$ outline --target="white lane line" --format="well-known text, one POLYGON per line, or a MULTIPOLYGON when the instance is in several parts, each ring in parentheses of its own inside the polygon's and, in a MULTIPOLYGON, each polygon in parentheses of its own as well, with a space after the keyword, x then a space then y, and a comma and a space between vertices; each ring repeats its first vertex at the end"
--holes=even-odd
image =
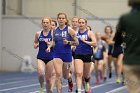
POLYGON ((34 84, 23 86, 10 88, 5 89, 1 89, 0 92, 2 92, 12 90, 17 89, 30 87, 39 85, 39 82, 38 84, 34 84))
POLYGON ((28 80, 16 81, 4 83, 1 83, 0 86, 5 85, 18 83, 29 81, 36 81, 38 79, 31 79, 33 80, 28 80))
MULTIPOLYGON (((29 92, 32 93, 38 93, 40 91, 35 91, 33 92, 29 92)), ((62 88, 69 86, 67 85, 63 85, 62 88)), ((53 88, 56 89, 56 87, 53 88)), ((43 90, 46 91, 46 89, 43 90)), ((76 84, 75 82, 74 85, 76 84)))
POLYGON ((121 93, 119 92, 128 88, 125 86, 121 87, 120 87, 110 91, 106 92, 107 93, 121 93))
MULTIPOLYGON (((114 82, 109 82, 104 84, 103 84, 92 87, 91 86, 92 89, 104 86, 106 85, 116 83, 114 82)), ((33 92, 29 92, 32 93, 39 93, 39 91, 35 91, 33 92)), ((68 86, 69 85, 65 85, 63 86, 61 87, 63 88, 68 86)), ((81 91, 85 91, 83 90, 85 89, 81 90, 81 91)), ((53 88, 56 89, 56 88, 57 87, 53 88)), ((46 91, 45 88, 44 91, 46 91)), ((75 82, 74 85, 76 84, 75 82)))
MULTIPOLYGON (((114 82, 109 82, 104 84, 93 86, 95 87, 91 87, 91 89, 94 89, 100 87, 111 84, 116 83, 114 82)), ((81 91, 85 91, 83 88, 81 91)))
POLYGON ((17 78, 5 79, 1 80, 4 82, 11 81, 18 81, 16 80, 20 81, 18 80, 24 80, 35 79, 33 78, 28 78, 24 77, 24 79, 22 76, 21 78, 17 78))

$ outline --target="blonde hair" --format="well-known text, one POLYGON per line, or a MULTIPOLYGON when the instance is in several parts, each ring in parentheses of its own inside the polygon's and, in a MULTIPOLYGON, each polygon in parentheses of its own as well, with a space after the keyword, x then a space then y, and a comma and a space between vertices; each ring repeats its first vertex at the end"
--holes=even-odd
POLYGON ((78 21, 78 23, 80 19, 86 20, 85 21, 86 25, 87 24, 87 20, 83 18, 79 18, 78 21))
POLYGON ((72 20, 75 18, 79 19, 78 20, 80 19, 76 16, 74 16, 73 15, 72 20))
POLYGON ((91 31, 92 30, 91 26, 87 25, 87 29, 91 31))
POLYGON ((64 24, 70 26, 70 23, 68 19, 67 18, 67 22, 64 24))
POLYGON ((52 19, 48 17, 43 17, 42 20, 42 24, 44 20, 44 19, 48 19, 51 24, 52 20, 52 19))

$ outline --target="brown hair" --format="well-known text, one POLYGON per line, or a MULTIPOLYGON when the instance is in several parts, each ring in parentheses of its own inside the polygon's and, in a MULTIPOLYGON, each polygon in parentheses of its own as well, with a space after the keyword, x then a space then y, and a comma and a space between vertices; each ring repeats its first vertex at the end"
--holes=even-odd
POLYGON ((55 26, 57 26, 57 21, 53 20, 51 21, 55 23, 55 26))
POLYGON ((69 21, 68 21, 66 13, 58 13, 57 15, 57 19, 58 19, 60 15, 64 15, 66 19, 66 21, 65 25, 69 25, 69 21))
POLYGON ((113 31, 112 27, 108 25, 109 26, 106 26, 104 30, 106 34, 106 29, 109 28, 110 28, 111 32, 112 35, 113 31))

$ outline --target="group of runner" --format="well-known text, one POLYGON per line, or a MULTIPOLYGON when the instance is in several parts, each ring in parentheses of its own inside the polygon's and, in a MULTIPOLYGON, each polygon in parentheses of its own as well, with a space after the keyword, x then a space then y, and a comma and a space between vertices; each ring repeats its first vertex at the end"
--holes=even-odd
POLYGON ((57 16, 57 21, 53 20, 52 19, 48 17, 44 17, 41 22, 42 26, 43 29, 35 34, 34 47, 34 49, 39 48, 37 57, 38 69, 38 78, 40 85, 40 93, 44 93, 44 79, 46 82, 46 92, 49 93, 53 93, 54 86, 56 86, 57 90, 58 93, 62 93, 62 81, 61 79, 63 75, 63 78, 68 80, 68 92, 70 92, 74 91, 73 88, 74 80, 76 83, 76 88, 75 92, 77 93, 81 93, 81 91, 82 85, 85 90, 85 93, 91 93, 90 82, 94 82, 95 81, 91 81, 91 75, 94 70, 96 73, 96 85, 100 84, 101 80, 106 81, 107 79, 107 74, 110 79, 112 76, 112 62, 114 63, 116 75, 116 83, 121 83, 121 75, 123 71, 123 48, 124 50, 123 44, 119 45, 114 42, 115 38, 115 31, 114 33, 111 26, 106 26, 103 33, 96 31, 92 31, 91 27, 89 26, 88 25, 87 21, 85 18, 73 17, 71 21, 71 25, 70 25, 66 14, 64 13, 59 13, 57 16), (74 75, 75 79, 73 77, 74 75))

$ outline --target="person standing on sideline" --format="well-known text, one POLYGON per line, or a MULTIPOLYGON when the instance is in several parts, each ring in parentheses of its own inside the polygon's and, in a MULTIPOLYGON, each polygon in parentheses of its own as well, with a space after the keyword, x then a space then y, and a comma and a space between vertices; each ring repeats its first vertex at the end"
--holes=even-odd
POLYGON ((52 30, 50 29, 51 23, 51 19, 47 17, 44 17, 42 20, 42 24, 41 22, 43 29, 43 30, 38 32, 35 34, 34 47, 36 50, 39 46, 39 50, 37 56, 38 72, 38 79, 40 84, 40 88, 39 93, 44 93, 44 79, 46 79, 46 88, 47 92, 46 90, 47 93, 51 93, 51 90, 50 90, 52 83, 54 80, 51 78, 54 70, 53 61, 52 63, 53 57, 53 52, 49 51, 51 50, 47 51, 49 45, 50 45, 52 38, 52 30))
MULTIPOLYGON (((75 45, 75 46, 79 44, 79 43, 74 30, 69 26, 67 24, 67 15, 64 13, 59 13, 57 16, 58 23, 59 25, 56 29, 53 34, 53 42, 51 46, 50 46, 51 48, 54 44, 53 51, 54 49, 54 60, 53 60, 56 73, 56 77, 57 81, 59 81, 63 73, 64 80, 65 79, 67 79, 69 83, 68 84, 68 91, 72 92, 73 86, 73 81, 71 76, 69 76, 70 70, 71 70, 72 54, 71 45, 75 45)), ((62 88, 62 85, 61 86, 62 88)))
POLYGON ((76 47, 75 54, 75 58, 74 62, 76 77, 76 86, 77 88, 76 93, 81 93, 82 78, 86 79, 85 80, 85 92, 87 93, 91 93, 90 82, 89 83, 91 74, 90 72, 90 68, 92 63, 91 62, 91 57, 93 54, 92 47, 90 47, 96 45, 96 40, 92 31, 87 30, 87 20, 82 18, 79 18, 78 23, 79 21, 79 30, 77 36, 79 41, 79 45, 77 46, 76 47))
POLYGON ((125 77, 126 85, 128 89, 129 93, 140 93, 140 42, 140 24, 140 0, 129 0, 129 6, 132 8, 130 12, 122 15, 119 19, 119 20, 118 24, 117 29, 114 40, 117 45, 123 44, 121 43, 124 42, 125 42, 126 47, 124 53, 124 73, 125 77))

